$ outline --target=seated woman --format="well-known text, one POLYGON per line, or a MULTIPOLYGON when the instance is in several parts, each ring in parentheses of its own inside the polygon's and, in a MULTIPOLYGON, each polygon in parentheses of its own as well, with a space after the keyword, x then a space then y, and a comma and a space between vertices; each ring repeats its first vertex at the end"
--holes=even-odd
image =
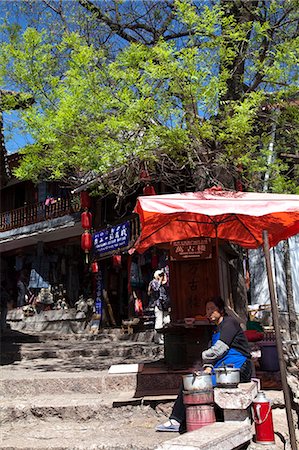
MULTIPOLYGON (((251 357, 248 342, 244 333, 236 319, 225 314, 225 306, 224 302, 219 296, 206 303, 206 315, 211 324, 215 324, 216 328, 212 336, 211 347, 206 350, 202 353, 202 357, 204 372, 211 374, 214 387, 216 384, 215 375, 213 369, 224 365, 231 364, 240 369, 240 382, 247 382, 251 380, 252 368, 251 357)), ((186 418, 185 406, 183 402, 183 386, 181 386, 179 393, 172 410, 169 420, 165 423, 156 427, 156 431, 172 431, 177 432, 181 430, 186 418)))

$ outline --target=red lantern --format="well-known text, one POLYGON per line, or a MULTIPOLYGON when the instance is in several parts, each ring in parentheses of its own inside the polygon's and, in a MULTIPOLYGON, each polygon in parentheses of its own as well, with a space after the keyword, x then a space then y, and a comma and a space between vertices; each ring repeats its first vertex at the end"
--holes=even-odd
POLYGON ((88 192, 86 191, 82 191, 80 194, 80 198, 81 208, 85 209, 89 209, 91 205, 91 199, 88 192))
POLYGON ((139 180, 142 181, 150 181, 151 178, 147 169, 141 169, 139 175, 139 180))
POLYGON ((121 255, 113 255, 112 258, 112 264, 114 268, 118 268, 121 267, 121 255))
POLYGON ((156 195, 156 194, 155 190, 153 186, 149 184, 147 184, 143 189, 143 194, 148 196, 151 195, 156 195))
POLYGON ((88 254, 92 247, 92 236, 86 229, 85 231, 81 237, 81 246, 84 251, 85 251, 86 257, 86 263, 88 263, 88 254))
POLYGON ((98 273, 99 270, 97 261, 95 261, 91 263, 91 269, 92 273, 98 273))
POLYGON ((85 229, 90 229, 92 224, 92 214, 90 212, 84 211, 81 215, 81 220, 82 228, 85 229))

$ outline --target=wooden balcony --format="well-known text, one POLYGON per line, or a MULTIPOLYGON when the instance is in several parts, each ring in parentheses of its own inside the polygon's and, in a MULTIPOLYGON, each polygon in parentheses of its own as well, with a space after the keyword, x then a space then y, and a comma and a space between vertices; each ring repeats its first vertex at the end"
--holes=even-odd
POLYGON ((0 213, 0 232, 2 232, 40 222, 50 220, 59 217, 77 212, 81 210, 80 201, 80 195, 74 195, 68 198, 53 199, 51 204, 45 204, 50 202, 41 202, 16 209, 0 213))

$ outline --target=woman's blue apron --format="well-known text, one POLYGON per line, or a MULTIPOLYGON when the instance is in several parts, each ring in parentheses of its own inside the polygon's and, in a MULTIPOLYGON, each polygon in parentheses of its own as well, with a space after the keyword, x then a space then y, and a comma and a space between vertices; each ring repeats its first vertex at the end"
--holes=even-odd
MULTIPOLYGON (((245 362, 247 358, 241 353, 235 349, 231 348, 229 348, 229 350, 214 364, 214 368, 218 368, 222 366, 230 364, 232 365, 233 364, 235 368, 241 368, 242 366, 245 362)), ((220 332, 215 332, 212 336, 212 347, 218 341, 220 336, 220 332)), ((214 370, 212 373, 212 380, 213 386, 216 386, 216 376, 214 370)))

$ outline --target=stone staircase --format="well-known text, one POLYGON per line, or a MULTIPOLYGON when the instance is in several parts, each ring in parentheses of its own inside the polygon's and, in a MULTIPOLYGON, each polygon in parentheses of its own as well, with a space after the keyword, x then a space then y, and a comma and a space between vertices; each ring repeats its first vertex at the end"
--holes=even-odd
MULTIPOLYGON (((163 359, 163 346, 153 343, 153 331, 149 330, 131 335, 123 334, 120 329, 104 329, 99 335, 81 334, 61 334, 56 331, 26 332, 15 330, 9 330, 2 336, 0 390, 1 394, 0 411, 1 428, 0 439, 0 448, 8 450, 47 449, 141 449, 152 449, 167 438, 154 432, 155 425, 166 415, 157 413, 151 406, 143 404, 144 395, 154 393, 160 382, 162 391, 169 393, 172 382, 172 394, 177 391, 180 375, 176 376, 174 385, 172 376, 161 376, 160 363, 163 359), (142 370, 129 373, 113 374, 108 372, 109 366, 118 364, 137 365, 142 370), (153 369, 148 373, 142 373, 143 365, 150 365, 153 369)), ((164 399, 169 402, 175 398, 168 394, 164 399)))
POLYGON ((96 335, 83 334, 77 335, 73 334, 69 335, 63 334, 44 332, 38 333, 34 332, 30 334, 12 330, 10 333, 3 337, 1 357, 1 364, 5 365, 13 363, 21 365, 29 368, 34 366, 36 370, 47 370, 57 370, 57 368, 74 371, 82 369, 87 370, 103 370, 109 368, 112 364, 129 363, 134 362, 138 359, 149 361, 154 361, 163 358, 163 346, 153 343, 153 331, 148 331, 142 332, 131 335, 122 334, 120 329, 107 329, 96 335))
MULTIPOLYGON (((149 330, 129 335, 125 334, 119 329, 103 329, 99 335, 91 335, 87 333, 73 334, 60 333, 56 330, 37 331, 16 327, 2 336, 1 351, 0 400, 0 419, 1 423, 0 448, 4 450, 126 450, 147 450, 161 448, 189 448, 188 436, 184 435, 184 442, 170 443, 177 436, 170 433, 155 433, 155 426, 165 420, 169 415, 181 378, 181 371, 172 371, 163 364, 163 346, 153 343, 153 331, 149 330), (136 365, 139 369, 120 373, 108 373, 110 365, 136 365)), ((271 448, 284 448, 279 445, 271 448)), ((194 450, 202 448, 193 446, 194 450)), ((279 416, 279 423, 283 422, 279 416)))

